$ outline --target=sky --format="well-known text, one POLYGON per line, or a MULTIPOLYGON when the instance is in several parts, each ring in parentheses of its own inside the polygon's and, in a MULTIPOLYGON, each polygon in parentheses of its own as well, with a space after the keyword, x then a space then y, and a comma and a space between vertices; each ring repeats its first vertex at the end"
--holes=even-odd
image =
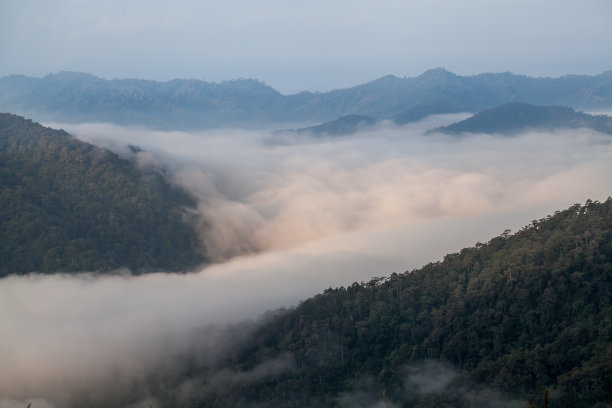
POLYGON ((86 72, 105 78, 140 78, 160 80, 191 78, 215 82, 239 78, 256 78, 286 94, 304 90, 323 91, 357 85, 388 74, 413 77, 431 68, 442 67, 461 75, 506 71, 533 76, 558 76, 566 74, 597 74, 612 68, 612 53, 609 42, 612 37, 612 2, 605 0, 375 0, 267 0, 181 1, 3 0, 0 4, 0 76, 15 74, 42 76, 62 70, 86 72))

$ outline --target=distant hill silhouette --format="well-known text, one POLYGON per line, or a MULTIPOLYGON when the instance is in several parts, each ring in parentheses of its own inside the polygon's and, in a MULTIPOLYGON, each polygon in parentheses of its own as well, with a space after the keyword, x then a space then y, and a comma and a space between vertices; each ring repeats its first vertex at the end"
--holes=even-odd
POLYGON ((433 130, 444 133, 497 133, 510 134, 531 129, 551 130, 564 129, 587 128, 606 133, 612 134, 612 118, 604 115, 591 115, 581 112, 576 112, 573 108, 558 106, 540 106, 517 102, 513 102, 485 110, 467 119, 447 126, 438 128, 433 130))
POLYGON ((561 105, 581 109, 612 108, 612 70, 596 76, 571 75, 554 78, 535 78, 507 73, 460 76, 437 67, 413 78, 400 78, 389 75, 359 86, 322 93, 316 92, 302 92, 291 95, 284 95, 263 83, 252 79, 243 79, 213 83, 192 79, 179 79, 163 82, 135 79, 102 79, 89 74, 70 72, 62 72, 39 78, 15 75, 0 78, 0 110, 26 115, 40 121, 81 122, 103 121, 121 124, 135 124, 159 128, 179 128, 188 129, 233 126, 247 127, 272 126, 294 122, 325 122, 349 115, 359 115, 377 118, 391 118, 398 124, 408 123, 432 114, 464 112, 477 112, 500 104, 517 101, 543 105, 561 105))
POLYGON ((349 135, 361 130, 366 129, 375 125, 380 121, 378 119, 362 115, 345 115, 333 121, 327 122, 322 124, 298 129, 294 131, 290 130, 289 132, 294 132, 298 134, 310 134, 318 136, 322 136, 326 135, 331 136, 338 136, 349 135))

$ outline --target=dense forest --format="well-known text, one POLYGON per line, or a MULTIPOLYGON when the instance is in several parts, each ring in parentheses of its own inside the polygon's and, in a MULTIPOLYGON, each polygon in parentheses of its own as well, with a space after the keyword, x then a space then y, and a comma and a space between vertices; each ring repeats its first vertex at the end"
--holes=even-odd
POLYGON ((160 400, 161 406, 243 407, 247 406, 266 407, 384 406, 383 394, 391 406, 412 407, 507 407, 543 406, 545 389, 550 389, 550 407, 603 407, 612 402, 612 202, 611 198, 602 203, 589 201, 531 223, 514 234, 507 231, 484 244, 478 243, 417 270, 328 290, 289 310, 279 311, 251 335, 245 345, 214 370, 194 363, 182 379, 191 381, 192 394, 165 387, 160 400))
POLYGON ((141 171, 133 162, 120 158, 114 153, 77 140, 63 131, 53 130, 12 114, 0 114, 0 255, 0 275, 40 272, 109 271, 125 266, 134 272, 144 272, 158 270, 181 270, 197 265, 204 260, 195 231, 186 224, 187 208, 195 206, 194 200, 185 193, 172 188, 158 171, 141 171))

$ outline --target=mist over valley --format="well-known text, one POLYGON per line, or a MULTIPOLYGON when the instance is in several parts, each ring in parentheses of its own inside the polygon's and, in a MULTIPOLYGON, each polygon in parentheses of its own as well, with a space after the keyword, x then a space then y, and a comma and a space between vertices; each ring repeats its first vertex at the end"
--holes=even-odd
MULTIPOLYGON (((113 151, 145 171, 162 169, 165 180, 193 197, 191 227, 195 228, 210 266, 182 275, 162 272, 133 277, 128 269, 106 276, 95 273, 14 276, 1 280, 5 334, 2 340, 3 359, 11 369, 1 371, 2 394, 11 398, 2 404, 19 407, 35 395, 53 406, 106 403, 109 389, 127 402, 164 400, 158 387, 178 385, 189 364, 207 368, 206 382, 220 360, 233 351, 226 339, 228 329, 238 348, 259 325, 253 323, 264 311, 297 305, 299 301, 331 287, 343 286, 420 267, 451 252, 486 241, 507 229, 517 230, 534 220, 587 198, 605 201, 612 178, 612 139, 606 134, 586 129, 531 131, 510 137, 482 134, 466 134, 461 137, 428 133, 430 129, 454 123, 471 115, 436 115, 403 127, 388 123, 340 138, 325 138, 283 134, 281 141, 273 130, 162 131, 100 123, 86 124, 48 124, 53 128, 62 128, 78 139, 113 151), (158 371, 167 372, 167 378, 151 379, 158 371)), ((262 379, 295 370, 295 360, 291 355, 278 357, 279 371, 262 371, 262 379)))

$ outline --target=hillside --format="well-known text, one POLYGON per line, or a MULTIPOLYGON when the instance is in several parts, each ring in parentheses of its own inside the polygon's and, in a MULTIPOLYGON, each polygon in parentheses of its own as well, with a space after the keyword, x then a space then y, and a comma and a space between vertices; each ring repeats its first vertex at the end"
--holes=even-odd
POLYGON ((33 272, 109 271, 126 266, 136 273, 158 270, 184 270, 204 261, 195 232, 185 222, 187 215, 185 208, 195 206, 194 200, 186 194, 171 187, 157 171, 141 172, 132 162, 120 158, 112 152, 78 141, 63 131, 54 130, 12 114, 0 114, 0 257, 0 276, 33 272))
POLYGON ((503 103, 522 101, 535 104, 569 106, 577 109, 612 108, 612 70, 596 76, 569 75, 557 78, 533 78, 509 73, 460 76, 439 68, 430 70, 415 78, 400 78, 389 75, 359 86, 327 92, 302 92, 292 95, 283 95, 260 81, 245 79, 213 83, 192 79, 179 79, 163 82, 133 79, 102 79, 89 74, 62 72, 39 78, 16 75, 0 78, 0 111, 10 111, 39 120, 76 123, 81 122, 111 122, 121 124, 136 124, 159 128, 178 128, 187 129, 232 126, 247 127, 266 126, 299 122, 328 122, 347 115, 362 115, 377 118, 392 118, 398 125, 411 122, 432 114, 480 111, 503 103))
POLYGON ((612 402, 612 202, 610 198, 603 203, 589 201, 533 222, 511 236, 508 231, 484 244, 478 243, 417 270, 325 291, 294 308, 269 318, 239 351, 233 352, 226 362, 214 369, 192 365, 184 378, 198 390, 190 399, 178 392, 166 391, 162 406, 201 406, 212 407, 243 406, 272 407, 383 406, 383 389, 390 402, 399 407, 524 407, 526 400, 541 407, 545 389, 551 389, 551 407, 591 407, 612 402))
POLYGON ((550 130, 585 128, 591 129, 605 133, 612 134, 612 118, 604 115, 595 116, 580 112, 568 107, 554 106, 539 106, 525 103, 513 102, 485 110, 465 120, 433 130, 444 133, 495 133, 510 134, 527 130, 550 130))
POLYGON ((309 134, 317 136, 340 136, 349 135, 361 130, 363 130, 373 126, 378 123, 377 119, 361 115, 346 115, 335 120, 318 125, 298 129, 294 132, 298 134, 309 134))

